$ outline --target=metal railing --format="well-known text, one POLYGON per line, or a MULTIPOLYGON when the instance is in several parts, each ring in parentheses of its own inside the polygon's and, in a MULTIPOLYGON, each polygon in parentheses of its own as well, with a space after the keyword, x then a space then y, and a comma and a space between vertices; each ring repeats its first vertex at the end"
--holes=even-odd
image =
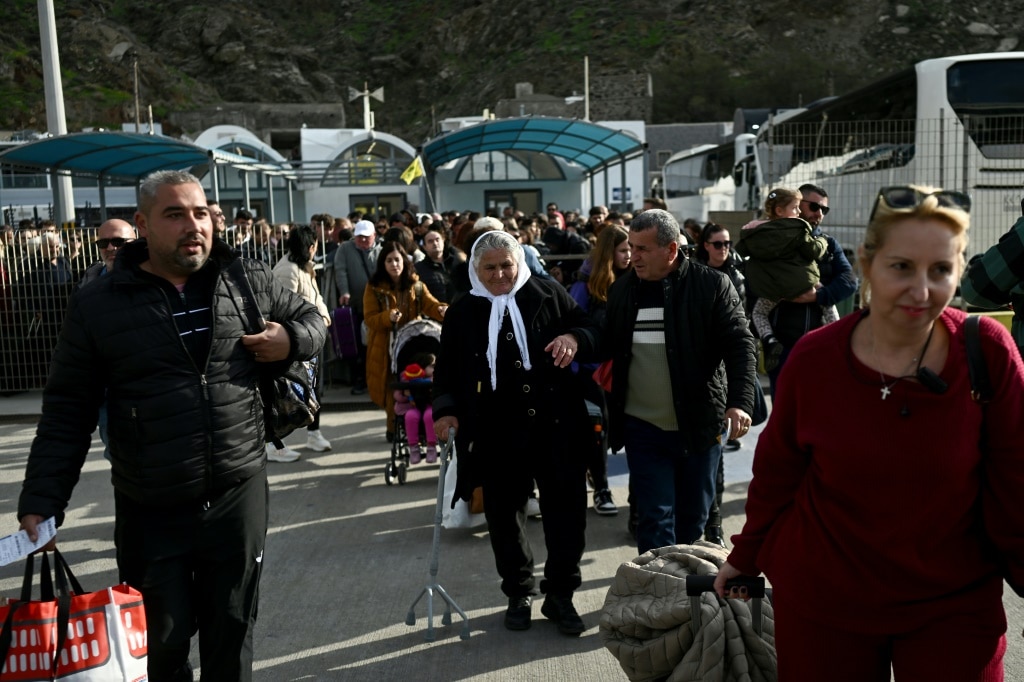
MULTIPOLYGON (((5 248, 0 247, 0 394, 43 388, 71 294, 76 290, 84 270, 101 260, 99 251, 88 237, 80 250, 71 251, 65 246, 56 261, 45 260, 45 248, 34 242, 17 242, 5 248)), ((272 253, 270 267, 276 262, 280 254, 272 253)), ((320 269, 321 276, 332 276, 333 269, 328 268, 325 275, 320 269)), ((327 383, 330 388, 332 372, 326 372, 327 383)), ((328 359, 333 358, 328 343, 328 359)), ((64 242, 71 241, 65 233, 64 242)))
POLYGON ((878 190, 883 186, 913 184, 928 185, 966 192, 972 196, 971 223, 968 257, 988 249, 1021 215, 1020 201, 1024 193, 1024 116, 954 116, 951 112, 942 119, 910 120, 783 122, 770 128, 758 141, 757 154, 762 176, 762 202, 768 189, 776 186, 797 187, 805 183, 817 184, 828 191, 831 211, 821 225, 846 247, 855 249, 861 242, 878 190))

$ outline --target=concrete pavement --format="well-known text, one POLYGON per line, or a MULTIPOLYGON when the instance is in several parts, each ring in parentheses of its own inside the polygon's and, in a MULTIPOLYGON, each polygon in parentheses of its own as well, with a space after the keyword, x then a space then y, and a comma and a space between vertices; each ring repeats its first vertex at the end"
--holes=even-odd
MULTIPOLYGON (((506 601, 500 591, 486 533, 482 530, 442 530, 439 582, 470 617, 471 637, 460 640, 461 618, 454 614, 452 626, 440 625, 441 601, 435 597, 435 642, 426 642, 426 602, 417 604, 415 626, 404 624, 409 606, 427 583, 439 465, 416 465, 403 486, 386 486, 383 473, 390 446, 384 439, 384 413, 366 408, 365 400, 337 390, 326 397, 321 429, 335 446, 328 454, 304 451, 301 432, 287 440, 304 455, 297 463, 270 463, 271 523, 264 560, 259 621, 255 636, 255 681, 261 682, 328 680, 473 680, 586 682, 627 680, 614 657, 604 648, 597 627, 607 587, 619 564, 636 556, 626 529, 625 456, 610 457, 614 497, 623 509, 615 518, 588 514, 588 544, 583 566, 584 583, 574 601, 588 628, 580 638, 564 637, 540 615, 540 599, 534 605, 534 628, 525 632, 507 632, 501 624, 506 601)), ((112 497, 107 464, 97 437, 57 540, 86 589, 97 589, 115 581, 112 497)), ((39 392, 0 399, 0 412, 8 417, 0 426, 0 498, 10 514, 0 534, 15 531, 14 510, 39 404, 39 392)), ((730 464, 724 512, 727 536, 741 528, 750 457, 759 429, 755 429, 740 452, 726 454, 730 464)), ((1024 680, 1024 644, 1019 637, 1024 620, 1018 598, 1006 598, 1010 625, 1006 680, 1024 680)), ((14 596, 20 588, 22 565, 0 567, 0 595, 14 596)), ((537 576, 542 575, 544 554, 540 521, 530 521, 529 530, 537 555, 537 576)))
MULTIPOLYGON (((440 625, 443 604, 435 597, 435 642, 426 642, 426 601, 417 604, 415 626, 404 624, 409 607, 427 583, 439 465, 413 466, 405 485, 386 486, 383 473, 390 451, 385 437, 382 411, 363 409, 344 394, 325 399, 345 409, 322 412, 322 430, 335 446, 329 453, 305 452, 302 433, 286 440, 304 454, 300 461, 288 464, 270 463, 271 523, 264 560, 259 621, 255 637, 255 680, 262 682, 289 680, 544 680, 583 681, 627 679, 615 659, 602 645, 597 626, 609 580, 620 563, 636 556, 626 529, 626 510, 614 517, 588 516, 588 546, 583 565, 584 583, 574 601, 589 629, 579 638, 564 637, 540 613, 540 599, 535 604, 532 630, 512 633, 501 624, 507 602, 501 592, 485 530, 442 530, 439 582, 470 617, 471 638, 460 640, 461 618, 454 614, 452 626, 440 625)), ((116 580, 113 538, 113 505, 107 465, 96 437, 57 540, 86 589, 97 589, 116 580)), ((17 530, 13 514, 39 404, 39 393, 0 399, 0 410, 10 416, 0 427, 0 498, 10 514, 0 534, 17 530)), ((14 595, 19 590, 23 565, 0 566, 0 595, 14 595)), ((625 506, 624 456, 613 456, 616 502, 625 506)), ((544 557, 541 521, 528 523, 541 577, 544 557)))

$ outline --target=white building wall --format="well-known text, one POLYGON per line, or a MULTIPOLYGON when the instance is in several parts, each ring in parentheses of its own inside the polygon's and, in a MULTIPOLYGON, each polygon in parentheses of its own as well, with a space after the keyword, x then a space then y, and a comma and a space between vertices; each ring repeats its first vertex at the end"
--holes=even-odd
MULTIPOLYGON (((580 201, 584 216, 591 206, 604 205, 616 211, 620 203, 621 189, 623 181, 622 164, 617 164, 597 173, 581 189, 580 201)), ((643 154, 626 162, 625 171, 626 203, 631 205, 633 212, 642 207, 642 202, 648 191, 643 154)), ((600 121, 595 124, 628 134, 646 144, 645 125, 644 121, 600 121)))

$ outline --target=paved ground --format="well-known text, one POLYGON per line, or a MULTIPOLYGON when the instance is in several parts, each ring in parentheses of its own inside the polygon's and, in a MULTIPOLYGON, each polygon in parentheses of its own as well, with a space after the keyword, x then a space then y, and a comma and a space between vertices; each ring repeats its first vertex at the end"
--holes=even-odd
MULTIPOLYGON (((461 619, 456 615, 452 626, 443 626, 435 615, 436 641, 426 643, 426 604, 419 602, 415 626, 405 625, 406 612, 428 580, 438 465, 414 466, 406 486, 385 486, 383 473, 390 449, 383 437, 383 413, 366 409, 345 394, 327 398, 322 428, 335 446, 328 454, 304 452, 302 460, 291 464, 270 463, 271 525, 265 558, 259 622, 255 638, 256 682, 332 680, 473 680, 585 682, 627 680, 617 662, 603 646, 597 626, 609 580, 620 563, 634 557, 624 511, 617 517, 588 516, 588 548, 583 565, 584 584, 574 600, 588 628, 581 638, 565 638, 535 610, 532 630, 515 634, 502 628, 505 600, 499 589, 486 534, 481 530, 443 530, 439 581, 470 617, 471 637, 461 640, 461 619)), ((108 468, 96 440, 58 540, 87 590, 116 581, 112 536, 113 510, 108 468)), ((38 413, 38 393, 0 399, 0 411, 9 417, 0 426, 0 504, 12 513, 2 533, 15 531, 13 515, 29 443, 35 428, 30 415, 38 413)), ((727 533, 739 531, 755 430, 743 450, 730 454, 725 512, 727 533)), ((1011 622, 1007 680, 1024 680, 1024 646, 1019 635, 1024 621, 1018 598, 1007 599, 1011 622)), ((625 456, 611 457, 615 500, 625 505, 625 456)), ((0 567, 0 594, 13 595, 20 585, 22 566, 0 567)), ((541 563, 544 556, 539 522, 531 522, 530 531, 541 563)), ((304 439, 294 435, 289 441, 299 445, 304 439)))

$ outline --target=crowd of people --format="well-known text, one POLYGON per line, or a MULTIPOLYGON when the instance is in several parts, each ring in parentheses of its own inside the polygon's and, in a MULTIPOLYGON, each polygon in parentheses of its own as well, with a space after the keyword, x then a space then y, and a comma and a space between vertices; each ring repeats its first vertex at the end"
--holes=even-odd
MULTIPOLYGON (((412 464, 433 463, 452 429, 459 448, 457 500, 480 490, 509 631, 531 627, 533 597, 545 595, 540 611, 568 636, 586 629, 573 604, 585 551, 589 482, 597 514, 617 513, 608 480, 607 453, 624 448, 629 468, 629 527, 639 552, 703 540, 722 547, 723 453, 741 447, 761 395, 757 364, 768 377, 774 413, 757 444, 744 526, 715 584, 721 597, 743 597, 726 579, 764 573, 773 583, 780 678, 813 680, 826 662, 834 680, 937 679, 1000 680, 1006 627, 1001 602, 1003 579, 1024 593, 1023 518, 1013 502, 1024 481, 1018 447, 1024 380, 1020 353, 1007 330, 987 320, 980 328, 984 360, 993 369, 994 393, 983 405, 975 399, 965 343, 966 315, 948 307, 963 274, 970 205, 967 195, 918 186, 882 188, 857 256, 862 285, 846 254, 821 227, 831 200, 823 187, 772 188, 758 220, 735 226, 677 220, 653 197, 633 216, 594 206, 585 217, 552 204, 529 216, 508 207, 496 216, 470 212, 314 215, 308 225, 272 224, 241 208, 231 223, 188 174, 158 174, 147 180, 134 224, 108 220, 90 237, 83 232, 5 230, 3 323, 13 310, 51 337, 50 346, 22 346, 25 357, 46 368, 42 426, 32 449, 18 516, 31 536, 43 517, 63 514, 97 420, 109 448, 118 505, 118 559, 122 572, 141 589, 160 627, 150 632, 151 666, 167 679, 186 679, 188 621, 230 632, 233 651, 201 651, 202 662, 233 680, 248 661, 258 573, 247 559, 222 569, 240 591, 201 607, 181 598, 195 547, 174 535, 186 528, 196 542, 243 517, 238 550, 255 556, 266 533, 264 461, 294 462, 300 453, 264 434, 255 409, 233 418, 215 406, 254 399, 254 383, 234 381, 286 360, 330 357, 325 343, 334 307, 349 308, 356 352, 334 364, 356 396, 365 393, 383 410, 388 441, 402 423, 412 464), (222 290, 232 261, 244 262, 270 321, 262 334, 211 334, 212 318, 235 317, 222 290), (159 411, 186 409, 165 388, 191 392, 190 378, 200 365, 210 369, 191 409, 218 415, 201 453, 182 441, 198 434, 163 432, 159 411), (160 344, 139 357, 157 369, 133 373, 134 361, 102 377, 110 335, 134 329, 182 338, 173 353, 160 344), (397 368, 391 339, 408 324, 426 318, 440 326, 438 350, 397 368), (537 492, 547 554, 539 585, 525 522, 537 492), (138 537, 149 522, 182 554, 169 564, 138 537), (39 239, 32 260, 11 270, 10 244, 39 239), (861 598, 822 611, 815 594, 839 595, 856 585, 861 598), (213 476, 200 477, 194 456, 170 463, 173 444, 213 465, 213 476), (129 282, 147 297, 142 307, 105 305, 130 291, 129 282), (842 318, 835 307, 854 295, 861 284, 860 308, 842 318), (964 653, 954 664, 935 652, 954 644, 964 653), (148 321, 148 310, 169 312, 170 326, 148 321), (158 456, 140 467, 139 447, 158 456), (952 545, 962 557, 955 563, 943 559, 952 545), (169 214, 158 213, 170 201, 184 208, 169 214), (180 520, 152 516, 173 508, 180 520), (822 397, 842 394, 842 409, 822 397), (170 478, 148 467, 170 465, 170 478)), ((307 431, 307 449, 329 450, 317 418, 307 431)), ((974 290, 999 298, 987 273, 972 269, 974 290)), ((992 252, 979 267, 1008 269, 1006 252, 992 252)))

